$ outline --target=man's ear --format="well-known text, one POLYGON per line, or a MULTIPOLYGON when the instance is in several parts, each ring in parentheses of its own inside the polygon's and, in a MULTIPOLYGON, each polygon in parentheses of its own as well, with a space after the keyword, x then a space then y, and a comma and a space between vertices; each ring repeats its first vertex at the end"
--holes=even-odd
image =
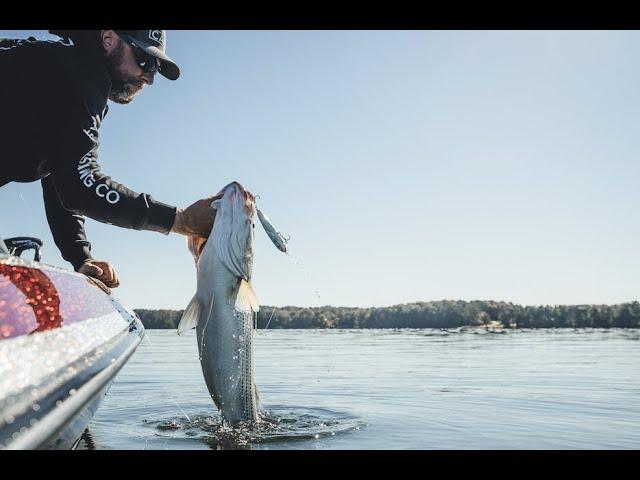
POLYGON ((107 53, 111 53, 118 45, 120 40, 117 34, 112 30, 101 30, 100 34, 101 42, 102 46, 107 53))

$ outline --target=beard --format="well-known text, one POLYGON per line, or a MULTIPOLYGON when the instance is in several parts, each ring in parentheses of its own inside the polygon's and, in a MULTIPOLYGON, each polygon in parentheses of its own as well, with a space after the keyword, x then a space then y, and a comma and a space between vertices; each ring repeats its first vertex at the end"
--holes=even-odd
POLYGON ((106 55, 107 65, 111 78, 112 84, 109 99, 116 103, 123 104, 128 104, 133 100, 135 96, 144 86, 144 81, 138 77, 131 76, 123 72, 122 66, 124 62, 124 43, 121 41, 114 51, 106 55))

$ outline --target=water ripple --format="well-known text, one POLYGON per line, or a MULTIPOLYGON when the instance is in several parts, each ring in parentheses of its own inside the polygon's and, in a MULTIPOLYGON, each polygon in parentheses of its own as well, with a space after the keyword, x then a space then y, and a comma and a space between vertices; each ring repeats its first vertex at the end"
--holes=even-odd
POLYGON ((324 408, 314 408, 298 406, 270 405, 262 414, 259 422, 251 424, 241 424, 233 427, 223 422, 219 415, 192 415, 190 419, 179 417, 157 420, 145 420, 144 424, 162 432, 173 432, 171 436, 172 440, 182 437, 199 438, 211 448, 218 449, 251 449, 252 445, 319 439, 357 431, 366 426, 366 422, 346 413, 324 408))

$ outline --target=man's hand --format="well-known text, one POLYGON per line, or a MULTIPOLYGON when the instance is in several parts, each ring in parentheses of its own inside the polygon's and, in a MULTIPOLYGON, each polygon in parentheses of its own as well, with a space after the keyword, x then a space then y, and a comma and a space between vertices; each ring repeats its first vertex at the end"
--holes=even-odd
POLYGON ((119 280, 113 267, 109 262, 90 260, 80 266, 77 271, 88 276, 93 277, 99 280, 109 287, 114 288, 119 287, 119 280))
POLYGON ((216 212, 210 205, 213 201, 222 197, 220 194, 203 199, 197 201, 185 209, 178 209, 171 232, 173 232, 187 236, 208 238, 212 229, 216 212))

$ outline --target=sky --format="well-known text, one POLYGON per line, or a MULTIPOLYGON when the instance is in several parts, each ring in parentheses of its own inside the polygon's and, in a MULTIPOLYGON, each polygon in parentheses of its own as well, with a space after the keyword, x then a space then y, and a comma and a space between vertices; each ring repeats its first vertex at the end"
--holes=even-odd
MULTIPOLYGON (((100 129, 99 161, 103 171, 133 190, 150 194, 157 200, 182 207, 216 192, 235 179, 259 197, 258 205, 280 230, 290 236, 288 257, 274 248, 256 221, 253 285, 263 306, 379 306, 444 299, 507 301, 525 305, 599 303, 608 304, 638 300, 640 272, 638 207, 640 203, 640 31, 179 31, 167 32, 167 53, 181 66, 181 76, 175 83, 160 77, 128 106, 113 104, 100 129)), ((185 308, 196 289, 196 271, 183 236, 118 228, 87 219, 86 227, 94 258, 113 262, 122 283, 114 295, 132 308, 185 308)), ((0 188, 0 236, 32 235, 44 239, 43 262, 68 267, 55 247, 46 221, 39 182, 28 184, 13 183, 0 188)), ((4 31, 0 37, 51 39, 46 31, 4 31)))

